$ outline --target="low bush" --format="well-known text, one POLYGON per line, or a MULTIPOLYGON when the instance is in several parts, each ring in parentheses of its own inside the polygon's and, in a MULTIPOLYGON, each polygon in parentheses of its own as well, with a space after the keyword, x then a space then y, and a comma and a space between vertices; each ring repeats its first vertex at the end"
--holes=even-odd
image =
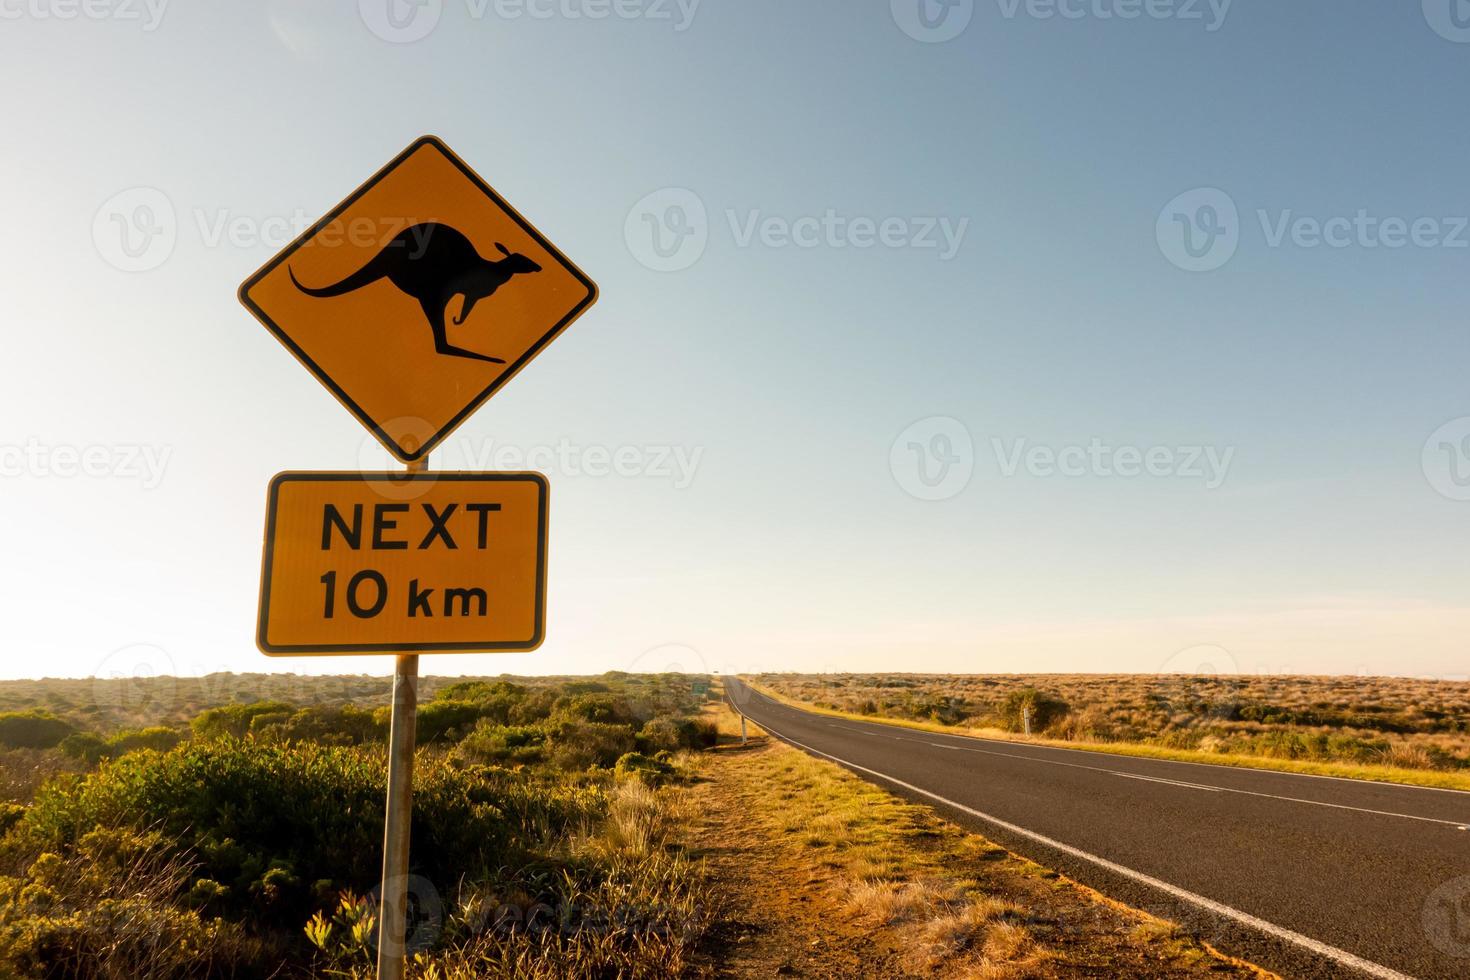
POLYGON ((175 901, 194 871, 192 862, 173 851, 159 834, 97 828, 80 837, 67 856, 48 851, 35 856, 14 876, 0 877, 0 967, 7 976, 61 977, 78 980, 195 980, 264 978, 276 971, 280 950, 269 942, 248 936, 241 926, 218 920, 206 920, 195 910, 179 907, 175 901))
POLYGON ((473 729, 482 718, 487 717, 487 708, 477 701, 447 699, 443 700, 436 699, 419 706, 417 720, 417 739, 419 744, 426 745, 441 741, 456 742, 473 729))
POLYGON ((105 760, 114 759, 131 752, 145 750, 166 751, 176 746, 183 737, 176 729, 159 726, 138 730, 127 730, 106 738, 90 732, 80 732, 70 735, 57 746, 62 754, 93 767, 105 760))
MULTIPOLYGON (((214 884, 215 905, 225 914, 278 923, 301 922, 324 891, 340 887, 368 891, 378 879, 386 763, 381 752, 304 744, 291 747, 231 739, 186 744, 166 754, 146 753, 126 756, 86 776, 47 784, 4 843, 13 853, 70 852, 92 828, 152 828, 171 840, 175 853, 196 855, 200 877, 214 884)), ((473 767, 460 768, 426 757, 416 771, 413 851, 416 867, 431 878, 454 879, 464 867, 487 867, 513 853, 517 826, 567 827, 597 808, 595 796, 574 787, 524 787, 473 767)))
POLYGON ((291 705, 276 701, 260 701, 246 704, 230 704, 204 710, 194 717, 190 724, 195 736, 201 739, 232 738, 242 738, 250 733, 253 721, 258 717, 264 716, 278 719, 290 716, 296 709, 291 705))
POLYGON ((654 718, 645 723, 636 738, 639 751, 650 755, 659 751, 674 751, 685 746, 686 740, 678 722, 674 719, 662 718, 654 718))
POLYGON ((608 768, 614 765, 617 759, 636 748, 632 728, 622 724, 574 720, 563 722, 550 731, 548 740, 550 761, 563 770, 582 770, 592 767, 608 768))
POLYGON ((1026 688, 1011 692, 998 704, 997 713, 1003 727, 1011 731, 1024 731, 1024 711, 1029 708, 1031 713, 1031 731, 1039 733, 1061 721, 1069 713, 1069 706, 1058 697, 1034 688, 1026 688))
POLYGON ((675 770, 666 752, 660 753, 661 757, 649 757, 637 752, 630 752, 619 758, 614 767, 615 774, 620 778, 637 777, 654 785, 665 780, 674 774, 675 770))
POLYGON ((542 760, 546 731, 538 726, 511 726, 493 723, 488 719, 482 719, 478 726, 457 745, 454 756, 457 760, 490 764, 529 764, 542 760))
POLYGON ((106 739, 92 732, 77 732, 68 736, 59 743, 57 747, 62 754, 68 757, 85 763, 90 766, 95 765, 108 757, 108 744, 106 739))
POLYGON ((582 721, 604 725, 615 725, 636 728, 642 721, 629 699, 610 694, 591 693, 572 696, 563 696, 557 700, 551 719, 559 723, 582 721))
POLYGON ((698 718, 685 718, 678 721, 685 746, 692 749, 705 749, 713 747, 718 743, 719 735, 719 729, 717 724, 710 720, 698 718))
POLYGON ((363 745, 385 742, 388 734, 387 719, 380 718, 377 712, 350 705, 339 707, 306 707, 290 716, 281 726, 280 737, 288 741, 311 741, 326 745, 363 745))
POLYGON ((473 702, 480 706, 481 716, 499 725, 511 725, 511 712, 526 701, 530 693, 527 688, 505 681, 468 681, 450 685, 440 690, 436 696, 436 700, 447 700, 473 702))
POLYGON ((53 748, 77 730, 72 724, 45 711, 32 710, 0 713, 0 746, 11 748, 53 748))

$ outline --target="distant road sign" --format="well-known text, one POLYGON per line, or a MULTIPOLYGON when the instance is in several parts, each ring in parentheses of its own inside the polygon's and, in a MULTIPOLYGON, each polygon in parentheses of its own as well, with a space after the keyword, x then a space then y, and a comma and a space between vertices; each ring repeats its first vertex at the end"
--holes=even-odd
POLYGON ((272 656, 363 653, 527 651, 539 647, 544 635, 548 484, 538 473, 428 473, 286 472, 275 477, 269 488, 257 637, 259 649, 272 656))
POLYGON ((398 458, 411 462, 422 458, 597 300, 596 285, 438 139, 425 136, 412 145, 244 283, 239 300, 398 458))

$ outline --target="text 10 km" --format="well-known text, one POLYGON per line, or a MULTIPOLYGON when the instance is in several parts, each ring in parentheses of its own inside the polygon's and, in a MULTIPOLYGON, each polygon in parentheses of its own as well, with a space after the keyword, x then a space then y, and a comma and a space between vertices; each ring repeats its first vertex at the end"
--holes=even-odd
MULTIPOLYGON (((362 550, 366 536, 368 549, 376 551, 459 549, 461 539, 476 550, 485 551, 490 542, 491 517, 502 510, 501 503, 449 503, 439 509, 427 502, 418 505, 428 523, 424 534, 405 539, 398 520, 414 508, 405 503, 380 503, 373 506, 370 527, 364 528, 364 505, 354 503, 347 518, 333 503, 323 506, 321 550, 330 551, 338 543, 353 551, 362 550), (450 526, 457 512, 462 512, 462 518, 450 526)), ((423 586, 416 577, 408 582, 406 593, 406 615, 410 618, 433 618, 436 614, 444 616, 486 616, 490 600, 485 589, 477 587, 445 587, 436 601, 436 588, 423 586)), ((357 619, 372 619, 383 612, 392 596, 387 577, 376 569, 362 569, 349 577, 340 592, 346 610, 357 619)), ((334 570, 322 574, 324 619, 335 619, 338 609, 339 573, 334 570)))

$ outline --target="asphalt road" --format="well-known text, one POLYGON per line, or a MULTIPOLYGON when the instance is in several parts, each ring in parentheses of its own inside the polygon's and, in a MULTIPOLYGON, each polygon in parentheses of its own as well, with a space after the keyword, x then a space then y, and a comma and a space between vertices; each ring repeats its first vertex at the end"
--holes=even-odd
POLYGON ((786 706, 726 676, 726 690, 734 707, 784 742, 839 763, 871 781, 935 808, 1000 844, 1129 904, 1179 922, 1223 950, 1290 977, 1470 978, 1470 793, 1166 761, 946 735, 818 715, 786 706))

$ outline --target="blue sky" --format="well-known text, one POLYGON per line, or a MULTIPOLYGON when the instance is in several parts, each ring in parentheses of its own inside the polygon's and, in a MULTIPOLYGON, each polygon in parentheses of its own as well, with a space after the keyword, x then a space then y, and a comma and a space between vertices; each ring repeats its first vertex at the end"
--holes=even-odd
POLYGON ((925 0, 921 1, 457 0, 216 4, 0 0, 0 76, 11 96, 1 148, 6 382, 0 389, 5 676, 83 675, 134 668, 388 672, 384 659, 266 661, 252 646, 265 482, 279 471, 383 464, 361 428, 234 301, 238 283, 418 134, 439 134, 600 283, 601 303, 449 440, 435 465, 461 467, 538 451, 553 487, 549 642, 534 655, 426 658, 425 672, 583 672, 641 668, 1154 671, 1210 666, 1252 672, 1466 674, 1470 413, 1465 321, 1470 243, 1461 103, 1470 63, 1469 3, 1296 2, 925 0), (602 475, 592 447, 636 449, 626 473, 602 475))

